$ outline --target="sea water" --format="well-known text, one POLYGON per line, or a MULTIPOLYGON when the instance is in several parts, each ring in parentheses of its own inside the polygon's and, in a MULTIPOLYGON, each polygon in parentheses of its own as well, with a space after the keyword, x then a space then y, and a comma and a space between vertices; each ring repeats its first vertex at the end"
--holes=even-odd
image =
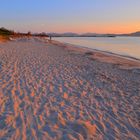
POLYGON ((116 54, 121 55, 128 57, 132 57, 135 58, 140 59, 140 37, 55 37, 54 40, 60 41, 64 43, 67 43, 75 45, 82 47, 87 47, 87 48, 99 50, 109 52, 116 54))

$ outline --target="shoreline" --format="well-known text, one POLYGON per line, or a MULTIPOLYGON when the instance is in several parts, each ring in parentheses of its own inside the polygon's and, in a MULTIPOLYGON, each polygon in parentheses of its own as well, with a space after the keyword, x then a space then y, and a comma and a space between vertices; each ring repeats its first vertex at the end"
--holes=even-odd
MULTIPOLYGON (((89 48, 84 46, 76 45, 68 43, 64 43, 64 44, 75 47, 82 49, 86 49, 93 52, 98 52, 108 55, 116 56, 121 58, 133 61, 137 61, 140 62, 140 59, 138 58, 126 55, 123 55, 111 52, 107 51, 100 50, 96 49, 89 48)), ((59 42, 59 41, 58 40, 58 42, 59 42)), ((63 43, 63 42, 62 41, 62 43, 63 43)))
POLYGON ((74 51, 76 54, 76 52, 82 54, 80 55, 85 55, 94 60, 97 60, 103 62, 112 64, 117 65, 121 68, 126 69, 137 69, 139 72, 140 66, 140 59, 129 56, 121 55, 106 51, 99 50, 86 47, 80 46, 81 45, 76 45, 68 43, 66 43, 54 40, 50 40, 43 37, 31 37, 33 36, 28 37, 24 36, 25 37, 17 37, 11 36, 8 38, 1 36, 0 37, 0 43, 6 43, 11 41, 15 41, 19 39, 39 39, 44 42, 49 43, 53 45, 58 45, 56 46, 62 47, 70 51, 74 51))
POLYGON ((62 47, 68 50, 77 52, 78 53, 82 53, 80 54, 85 55, 94 60, 94 59, 98 60, 102 62, 109 63, 116 65, 117 65, 122 68, 127 69, 140 69, 140 59, 129 56, 122 55, 113 53, 111 52, 105 51, 89 48, 84 46, 76 45, 68 43, 66 43, 54 40, 50 40, 43 37, 31 37, 33 36, 27 37, 26 36, 22 37, 11 36, 8 38, 6 38, 2 36, 0 36, 0 43, 6 43, 11 41, 15 41, 16 40, 25 38, 26 39, 32 39, 36 38, 42 40, 44 42, 49 43, 54 45, 54 44, 60 47, 62 47))
POLYGON ((64 47, 69 50, 78 52, 82 54, 85 54, 92 59, 96 59, 103 62, 115 64, 120 65, 122 68, 131 69, 137 68, 140 69, 140 59, 128 56, 116 54, 111 52, 98 50, 89 48, 87 47, 83 47, 81 46, 68 43, 64 43, 59 41, 53 40, 52 39, 52 43, 61 47, 61 46, 64 47))

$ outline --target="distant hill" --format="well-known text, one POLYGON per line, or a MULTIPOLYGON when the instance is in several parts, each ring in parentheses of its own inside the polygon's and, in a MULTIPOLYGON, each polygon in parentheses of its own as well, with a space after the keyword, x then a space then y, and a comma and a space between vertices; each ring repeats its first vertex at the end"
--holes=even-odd
POLYGON ((79 35, 82 37, 115 37, 117 35, 113 34, 104 34, 90 33, 87 33, 79 35))
POLYGON ((127 34, 117 34, 117 36, 129 36, 136 37, 140 37, 140 31, 136 31, 138 32, 135 32, 127 34))
POLYGON ((46 34, 49 36, 56 37, 114 37, 117 35, 113 34, 103 34, 91 33, 87 33, 81 34, 73 33, 69 32, 71 33, 50 33, 46 34))
POLYGON ((140 36, 140 31, 132 33, 131 32, 130 36, 140 36))
POLYGON ((31 34, 31 32, 25 33, 17 33, 11 30, 5 29, 7 28, 2 27, 1 29, 0 27, 0 35, 26 35, 30 36, 28 35, 32 36, 31 35, 35 36, 46 37, 50 36, 55 37, 109 37, 124 36, 129 36, 140 37, 140 31, 134 32, 135 33, 123 34, 105 34, 91 33, 87 33, 79 34, 71 32, 61 33, 44 33, 46 32, 41 33, 37 33, 31 34))
POLYGON ((137 32, 126 34, 105 34, 91 33, 85 33, 81 34, 71 33, 72 32, 68 33, 50 33, 46 34, 49 36, 56 37, 109 37, 124 36, 132 36, 137 37, 135 36, 140 37, 140 31, 137 31, 137 32))
POLYGON ((78 34, 69 32, 67 33, 50 33, 46 34, 49 36, 56 37, 76 37, 80 35, 78 34))

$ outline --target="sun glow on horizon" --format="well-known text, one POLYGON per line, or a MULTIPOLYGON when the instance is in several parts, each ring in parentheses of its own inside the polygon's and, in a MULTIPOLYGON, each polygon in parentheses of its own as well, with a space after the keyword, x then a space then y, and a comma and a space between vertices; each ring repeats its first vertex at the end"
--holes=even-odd
POLYGON ((66 32, 85 33, 89 32, 94 33, 129 33, 134 32, 140 30, 140 17, 139 15, 140 11, 139 4, 140 6, 140 1, 136 0, 126 0, 128 1, 117 0, 117 2, 114 0, 93 0, 95 1, 87 0, 82 0, 78 1, 72 0, 68 1, 64 0, 58 1, 47 1, 39 0, 41 1, 33 0, 28 1, 26 0, 16 0, 12 1, 6 0, 1 2, 0 9, 0 27, 5 27, 16 31, 23 32, 31 31, 32 32, 55 32, 62 33, 66 32))

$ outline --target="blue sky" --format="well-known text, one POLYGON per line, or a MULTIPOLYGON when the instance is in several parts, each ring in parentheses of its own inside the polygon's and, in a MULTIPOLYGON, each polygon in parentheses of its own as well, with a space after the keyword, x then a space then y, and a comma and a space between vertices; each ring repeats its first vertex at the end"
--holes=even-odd
POLYGON ((140 0, 1 0, 0 7, 0 26, 2 26, 19 31, 25 32, 29 31, 36 32, 77 32, 79 33, 84 32, 114 33, 127 32, 132 32, 130 31, 140 30, 140 0))

